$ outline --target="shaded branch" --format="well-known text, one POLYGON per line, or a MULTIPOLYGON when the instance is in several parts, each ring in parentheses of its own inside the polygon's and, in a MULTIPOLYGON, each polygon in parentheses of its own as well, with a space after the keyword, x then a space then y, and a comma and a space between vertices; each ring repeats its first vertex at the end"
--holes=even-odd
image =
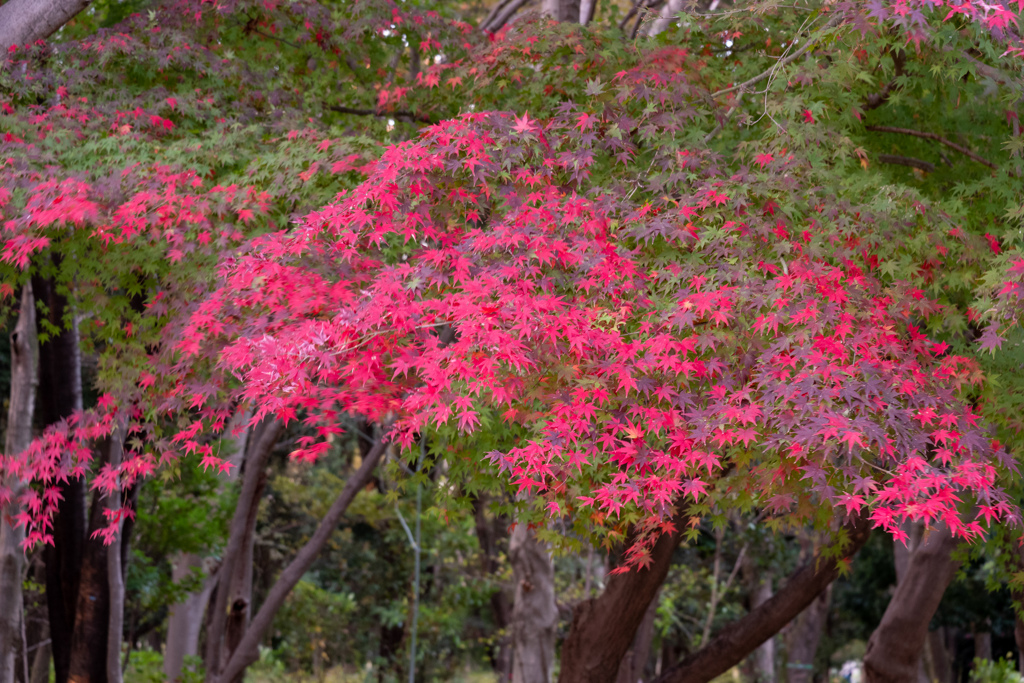
POLYGON ((391 112, 384 112, 373 109, 368 109, 354 108, 338 105, 328 105, 328 109, 339 113, 362 116, 372 116, 380 118, 393 118, 397 120, 405 120, 432 124, 436 124, 439 121, 426 115, 404 110, 399 110, 391 112))
POLYGON ((899 50, 892 55, 895 73, 894 78, 884 85, 882 89, 877 93, 868 96, 863 105, 864 111, 876 109, 887 102, 892 91, 896 86, 896 82, 899 77, 903 75, 903 67, 905 63, 905 54, 903 50, 899 50))
MULTIPOLYGON (((655 679, 655 683, 705 683, 724 673, 739 663, 751 652, 770 638, 801 613, 839 574, 839 562, 833 558, 825 559, 819 552, 807 563, 801 566, 790 575, 785 585, 769 599, 743 617, 731 623, 704 647, 666 670, 655 679)), ((865 515, 844 526, 848 534, 848 543, 844 554, 849 557, 862 547, 870 535, 870 524, 865 515)))
POLYGON ((877 132, 882 132, 907 135, 936 141, 992 169, 997 169, 996 165, 973 152, 967 148, 951 141, 937 134, 928 132, 896 127, 886 126, 867 126, 866 130, 877 132))
POLYGON ((528 4, 532 0, 504 0, 494 7, 485 19, 480 25, 480 29, 485 32, 494 33, 501 29, 519 9, 528 4))
POLYGON ((250 624, 237 648, 219 676, 207 676, 218 683, 230 683, 242 675, 246 668, 259 658, 258 646, 276 614, 293 588, 306 573, 328 541, 347 508, 360 490, 370 481, 371 475, 386 450, 385 438, 383 434, 364 457, 361 467, 350 475, 344 487, 310 538, 279 576, 250 624))
POLYGON ((934 172, 936 167, 932 163, 916 158, 897 155, 879 154, 876 158, 881 163, 907 166, 921 170, 929 173, 934 172))

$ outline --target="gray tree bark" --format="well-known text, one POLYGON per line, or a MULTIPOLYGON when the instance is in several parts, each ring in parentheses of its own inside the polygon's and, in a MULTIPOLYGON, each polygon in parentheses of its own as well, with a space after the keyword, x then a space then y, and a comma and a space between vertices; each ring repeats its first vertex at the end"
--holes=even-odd
POLYGON ((831 600, 832 585, 818 595, 793 623, 792 629, 787 635, 787 683, 811 683, 814 679, 814 663, 821 636, 824 632, 831 600))
MULTIPOLYGON (((208 577, 204 582, 202 590, 188 594, 184 601, 171 606, 170 611, 164 657, 164 673, 168 680, 173 682, 180 677, 186 656, 195 656, 199 654, 199 639, 203 618, 203 614, 215 582, 214 577, 208 577)), ((179 582, 184 580, 194 568, 198 568, 203 562, 199 555, 182 553, 175 558, 172 564, 172 581, 179 582)))
MULTIPOLYGON (((170 607, 164 655, 164 673, 169 681, 175 681, 181 676, 185 658, 199 655, 199 639, 205 611, 217 580, 216 574, 208 575, 199 591, 187 594, 184 600, 170 607)), ((238 472, 242 471, 244 462, 249 452, 250 430, 246 427, 235 441, 235 446, 229 460, 231 466, 221 485, 221 489, 235 480, 238 472)), ((190 553, 179 553, 172 561, 172 581, 183 582, 193 571, 209 563, 198 555, 190 553)), ((246 411, 237 415, 227 430, 232 431, 236 426, 248 424, 252 412, 246 411)), ((203 569, 212 569, 208 565, 203 569)))
POLYGON ((581 0, 542 0, 542 14, 561 22, 579 22, 581 15, 581 0))
MULTIPOLYGON (((124 614, 125 587, 121 561, 122 539, 122 524, 118 522, 117 533, 113 541, 106 549, 108 587, 110 604, 108 622, 106 667, 107 671, 107 683, 122 683, 121 654, 124 614)), ((120 468, 123 453, 126 425, 122 420, 116 432, 111 435, 110 466, 115 471, 120 468)), ((121 507, 122 493, 118 476, 118 485, 110 495, 107 506, 113 514, 119 514, 121 507)))
POLYGON ((281 432, 282 424, 277 419, 268 419, 253 428, 246 442, 245 466, 242 487, 229 530, 228 543, 217 578, 218 586, 211 623, 207 633, 206 657, 207 677, 211 680, 215 678, 221 669, 221 665, 229 660, 234 650, 226 643, 230 587, 237 568, 245 561, 245 551, 248 546, 247 531, 253 507, 259 504, 260 480, 273 446, 281 432))
POLYGON ((90 4, 90 0, 9 0, 0 7, 0 45, 5 50, 13 45, 23 46, 47 38, 90 4))
MULTIPOLYGON (((11 501, 3 508, 0 523, 0 683, 13 683, 21 636, 21 622, 23 615, 22 575, 25 554, 21 545, 24 538, 24 527, 15 527, 13 519, 20 511, 19 498, 24 489, 24 481, 9 475, 3 483, 11 491, 11 501)), ((18 321, 10 337, 11 359, 11 382, 7 429, 4 454, 8 457, 17 456, 31 444, 37 378, 36 363, 38 358, 35 313, 35 302, 31 283, 26 283, 22 289, 18 321)))
POLYGON ((258 659, 258 645, 290 592, 310 567, 326 544, 345 511, 356 495, 369 481, 386 448, 382 437, 365 456, 359 469, 350 476, 343 489, 309 540, 277 579, 230 659, 220 673, 211 678, 218 683, 229 683, 242 675, 246 668, 258 659))
POLYGON ((945 526, 940 524, 925 533, 919 545, 914 551, 880 624, 869 640, 864 660, 865 683, 912 683, 918 679, 921 667, 920 660, 928 633, 929 623, 960 563, 953 560, 952 555, 958 544, 945 526))
MULTIPOLYGON (((755 649, 750 658, 750 663, 754 680, 758 683, 775 683, 775 645, 773 636, 769 638, 755 649)), ((754 576, 750 597, 750 603, 752 611, 767 603, 773 595, 771 574, 757 572, 754 576)))
POLYGON ((512 614, 513 654, 512 683, 550 683, 553 674, 555 635, 559 613, 555 602, 553 565, 548 550, 524 524, 517 524, 510 539, 509 558, 512 565, 516 587, 512 614))

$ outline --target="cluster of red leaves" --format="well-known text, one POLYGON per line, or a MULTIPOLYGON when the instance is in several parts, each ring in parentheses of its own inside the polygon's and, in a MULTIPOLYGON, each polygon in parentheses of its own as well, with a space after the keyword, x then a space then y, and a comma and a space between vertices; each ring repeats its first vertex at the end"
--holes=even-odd
MULTIPOLYGON (((201 453, 203 467, 224 467, 211 442, 242 405, 254 406, 253 417, 301 418, 318 430, 295 455, 312 460, 325 450, 344 413, 381 421, 396 415, 394 438, 408 446, 420 432, 451 422, 468 435, 486 418, 518 422, 531 433, 526 442, 488 457, 518 490, 546 496, 553 514, 593 509, 600 517, 635 509, 655 528, 680 499, 702 500, 726 468, 742 469, 760 504, 781 513, 807 497, 855 512, 869 506, 874 522, 899 537, 901 520, 942 520, 964 538, 978 536, 983 524, 1017 515, 997 485, 993 458, 1005 455, 986 438, 971 408, 959 399, 960 384, 976 374, 971 362, 929 342, 909 324, 935 307, 916 289, 886 280, 877 270, 894 244, 884 221, 801 183, 803 167, 783 150, 756 156, 757 169, 733 168, 703 149, 680 149, 646 159, 633 139, 675 134, 697 113, 692 101, 704 96, 685 73, 648 68, 619 75, 621 93, 637 107, 595 113, 566 103, 557 117, 541 121, 506 113, 480 113, 446 121, 385 152, 364 184, 302 219, 296 228, 259 237, 223 260, 216 289, 162 290, 150 296, 149 311, 167 322, 164 340, 124 397, 102 403, 96 412, 49 429, 27 452, 3 460, 3 472, 44 485, 29 492, 23 517, 29 544, 47 540, 57 481, 86 472, 93 456, 90 445, 125 420, 147 443, 148 453, 132 453, 118 473, 102 469, 93 486, 108 491, 181 451, 201 453), (186 426, 164 440, 144 404, 163 418, 189 418, 186 426), (597 182, 590 175, 598 157, 622 170, 619 180, 597 182), (807 216, 785 216, 778 206, 780 196, 807 208, 807 216), (969 498, 978 512, 964 518, 960 509, 969 498)), ((259 191, 205 186, 196 173, 162 168, 131 169, 115 186, 5 165, 3 177, 29 197, 4 224, 3 260, 22 269, 69 224, 86 230, 102 251, 158 245, 170 262, 234 248, 243 235, 233 226, 212 228, 226 214, 247 222, 270 199, 259 191)), ((64 104, 36 112, 41 136, 58 117, 125 135, 140 125, 152 136, 170 132, 182 98, 167 98, 168 111, 90 111, 64 104)), ((998 31, 1007 26, 1002 9, 961 4, 952 7, 998 31)), ((873 16, 916 24, 923 4, 898 0, 873 16)), ((306 24, 309 40, 330 50, 346 33, 326 31, 327 14, 306 24)), ((135 50, 129 34, 112 34, 84 46, 104 53, 135 50)), ((164 57, 208 68, 206 50, 167 45, 164 57)), ((384 30, 377 16, 349 26, 352 33, 384 30)), ((385 86, 377 104, 392 107, 406 92, 385 86)), ((419 77, 429 89, 445 66, 419 77)), ((331 170, 348 171, 353 161, 338 158, 331 170)), ((387 25, 402 23, 393 9, 387 25)), ((4 145, 32 145, 9 137, 4 145)))
MULTIPOLYGON (((977 416, 956 397, 959 384, 974 367, 968 359, 950 356, 908 325, 909 316, 923 305, 920 291, 884 283, 865 264, 880 255, 862 248, 858 260, 816 255, 813 242, 830 236, 796 231, 772 207, 749 199, 753 178, 721 175, 708 153, 684 152, 678 178, 665 202, 636 204, 606 188, 587 186, 586 155, 571 152, 581 135, 577 113, 542 123, 503 114, 470 115, 432 127, 418 140, 390 148, 363 185, 304 219, 296 229, 257 239, 250 252, 224 262, 222 286, 202 303, 181 334, 175 375, 187 377, 193 364, 215 361, 242 381, 237 397, 256 407, 256 416, 303 417, 323 438, 298 451, 299 458, 316 458, 344 411, 378 420, 397 414, 395 439, 408 446, 420 431, 454 420, 461 432, 472 433, 485 412, 524 424, 534 435, 527 443, 488 456, 518 490, 548 496, 552 513, 592 507, 604 516, 631 507, 650 520, 662 520, 682 496, 699 499, 738 449, 755 455, 751 474, 765 506, 787 511, 797 491, 856 512, 869 505, 873 521, 898 536, 901 520, 943 521, 965 538, 981 534, 981 522, 958 511, 965 494, 978 502, 980 520, 1004 519, 1014 511, 996 485, 992 445, 979 428, 977 416)), ((800 171, 795 161, 762 162, 775 184, 786 185, 800 171)), ((857 220, 857 211, 822 201, 817 211, 825 221, 857 220)), ((202 405, 224 387, 208 383, 194 405, 202 405)))

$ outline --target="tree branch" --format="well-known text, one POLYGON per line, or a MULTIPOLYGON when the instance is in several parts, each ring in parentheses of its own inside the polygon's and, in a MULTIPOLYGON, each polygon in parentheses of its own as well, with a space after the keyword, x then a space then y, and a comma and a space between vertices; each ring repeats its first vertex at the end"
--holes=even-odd
POLYGON ((996 165, 973 152, 967 148, 953 142, 937 134, 910 129, 887 126, 866 126, 866 130, 877 132, 882 132, 898 134, 903 134, 936 141, 992 169, 997 169, 996 165))
POLYGON ((486 32, 494 33, 501 29, 518 10, 530 2, 532 0, 506 0, 496 5, 480 25, 480 29, 486 32))
MULTIPOLYGON (((783 588, 776 592, 769 600, 728 626, 704 647, 663 672, 653 683, 705 683, 726 672, 800 614, 839 574, 839 563, 833 559, 824 559, 820 553, 792 573, 783 588)), ((865 515, 846 525, 849 543, 846 553, 849 557, 863 546, 870 534, 870 525, 865 515)))
POLYGON ((431 124, 436 124, 438 121, 426 115, 404 110, 399 110, 392 112, 383 112, 373 109, 366 109, 354 108, 337 105, 328 105, 328 109, 339 113, 362 116, 373 116, 379 118, 393 118, 399 120, 403 120, 419 122, 431 124))
POLYGON ((882 90, 869 96, 864 103, 864 110, 872 110, 881 106, 888 101, 891 92, 896 86, 896 81, 903 73, 903 68, 905 61, 905 54, 903 50, 898 50, 893 56, 895 77, 883 86, 882 90))
POLYGON ((280 574, 223 671, 214 679, 222 683, 229 683, 239 677, 249 665, 259 659, 258 645, 287 596, 313 563, 329 539, 347 508, 360 490, 368 483, 377 464, 386 450, 383 434, 366 455, 359 470, 353 473, 310 539, 301 549, 292 561, 280 574))
POLYGON ((916 168, 929 173, 934 172, 936 167, 932 163, 916 158, 897 155, 879 154, 876 158, 880 163, 900 165, 916 168))

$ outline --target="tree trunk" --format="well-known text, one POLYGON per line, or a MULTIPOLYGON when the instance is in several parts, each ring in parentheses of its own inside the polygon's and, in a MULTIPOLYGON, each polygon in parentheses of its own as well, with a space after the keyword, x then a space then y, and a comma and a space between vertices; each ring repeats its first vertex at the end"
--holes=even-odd
POLYGON ((869 640, 864 660, 865 683, 913 683, 918 677, 921 655, 928 633, 928 625, 958 567, 951 555, 959 543, 941 523, 927 532, 908 562, 903 580, 899 582, 880 624, 869 640))
POLYGON ((364 457, 361 468, 350 476, 345 486, 310 539, 278 577, 231 658, 219 676, 214 675, 212 679, 218 683, 229 683, 241 675, 247 667, 258 659, 258 645, 289 593, 313 563, 330 537, 345 511, 356 495, 371 479, 374 470, 386 449, 382 437, 364 457))
POLYGON ((547 549, 525 524, 517 524, 510 539, 509 554, 516 586, 512 614, 513 660, 512 673, 512 683, 550 683, 553 675, 555 638, 559 613, 555 602, 553 565, 547 549))
MULTIPOLYGON (((501 527, 507 526, 507 521, 500 518, 488 519, 485 499, 479 496, 473 500, 476 534, 481 553, 480 559, 483 576, 493 576, 497 574, 499 566, 497 545, 501 527)), ((511 653, 512 649, 510 635, 506 634, 495 642, 491 655, 492 666, 499 681, 508 681, 511 675, 512 662, 511 653)), ((496 629, 500 632, 504 632, 511 620, 511 603, 507 588, 503 586, 491 595, 490 600, 492 616, 496 629)))
MULTIPOLYGON (((750 666, 752 673, 752 680, 756 683, 775 683, 775 677, 774 663, 775 657, 774 637, 770 637, 756 648, 749 659, 750 666)), ((750 601, 751 611, 755 610, 770 600, 772 596, 772 578, 770 574, 762 574, 755 567, 750 575, 751 582, 750 601)))
POLYGON ((216 677, 223 664, 229 660, 235 648, 229 648, 226 638, 230 589, 237 568, 242 570, 250 540, 246 534, 254 507, 258 508, 260 481, 273 447, 282 431, 281 421, 274 419, 267 419, 254 426, 246 440, 242 487, 229 530, 228 542, 217 577, 217 588, 210 627, 207 631, 206 656, 207 677, 212 680, 216 677))
MULTIPOLYGON (((199 640, 207 605, 212 601, 216 604, 216 596, 212 595, 218 579, 215 574, 206 578, 200 591, 187 594, 184 600, 170 607, 165 648, 163 672, 169 681, 175 681, 181 676, 185 658, 199 655, 199 640)), ((223 487, 234 481, 238 473, 244 470, 244 464, 249 451, 251 429, 246 426, 251 416, 250 412, 246 411, 236 415, 227 429, 231 433, 237 425, 242 427, 240 436, 235 441, 235 448, 229 459, 231 466, 219 489, 223 492, 223 487)), ((179 553, 172 562, 172 581, 180 582, 186 579, 192 571, 202 565, 203 559, 196 554, 179 553)), ((208 625, 212 623, 212 613, 205 617, 208 625)))
POLYGON ((989 660, 993 659, 992 642, 992 635, 990 631, 985 630, 983 631, 975 631, 973 635, 974 639, 974 655, 976 659, 989 660))
POLYGON ((581 0, 542 0, 542 13, 546 16, 550 17, 560 22, 579 22, 581 14, 581 0))
MULTIPOLYGON (((12 496, 0 515, 0 683, 14 683, 17 665, 24 608, 22 589, 24 527, 15 527, 14 518, 20 511, 20 497, 24 489, 24 481, 8 475, 2 482, 12 496)), ((37 345, 35 311, 35 302, 31 285, 27 283, 22 288, 19 315, 14 331, 10 334, 11 364, 11 379, 7 431, 3 459, 7 460, 23 452, 31 443, 37 381, 37 345)))
MULTIPOLYGON (((215 582, 215 577, 208 577, 204 583, 201 591, 189 594, 184 601, 171 606, 168 623, 164 657, 164 673, 167 679, 173 682, 180 677, 186 656, 195 656, 199 654, 199 638, 203 620, 203 614, 215 582)), ((177 582, 184 580, 193 570, 201 564, 201 558, 195 554, 178 554, 172 565, 172 581, 177 582)))
MULTIPOLYGON (((835 560, 822 558, 819 554, 793 572, 784 584, 769 600, 725 628, 703 648, 665 670, 655 683, 707 683, 736 665, 800 614, 839 575, 839 565, 835 560)), ((848 536, 848 543, 844 550, 847 557, 851 557, 864 545, 870 533, 869 524, 865 518, 858 518, 845 526, 848 536)))
MULTIPOLYGON (((107 683, 108 632, 110 621, 110 596, 107 566, 107 549, 100 537, 92 538, 92 533, 107 526, 104 514, 105 502, 96 491, 93 497, 89 517, 89 534, 85 542, 71 644, 68 680, 72 683, 107 683)), ((104 461, 108 463, 112 446, 108 443, 104 461)))
POLYGON ((22 46, 47 38, 90 4, 90 0, 9 0, 0 7, 0 44, 6 53, 7 48, 14 45, 22 46))
POLYGON ((658 601, 656 596, 650 603, 635 636, 633 645, 623 658, 620 664, 617 683, 637 683, 644 678, 646 665, 649 657, 654 635, 654 628, 658 601))
MULTIPOLYGON (((53 544, 43 547, 47 605, 56 683, 67 683, 71 656, 71 646, 79 584, 87 527, 87 499, 84 479, 67 480, 59 485, 62 500, 58 504, 58 511, 53 520, 53 544)), ((58 294, 52 280, 33 277, 32 286, 36 300, 47 306, 48 322, 62 331, 39 346, 38 424, 42 427, 51 425, 82 409, 82 387, 78 329, 75 321, 66 329, 64 322, 67 305, 66 299, 58 294)))
POLYGON ((820 593, 793 623, 792 629, 787 636, 787 683, 811 683, 814 679, 814 663, 821 636, 825 629, 831 600, 832 585, 820 593))
MULTIPOLYGON (((107 636, 106 675, 108 683, 122 683, 121 662, 121 651, 123 628, 125 589, 122 571, 122 525, 118 521, 118 529, 113 541, 106 549, 107 572, 109 599, 109 609, 107 636)), ((126 425, 122 423, 111 437, 109 463, 111 468, 116 471, 121 467, 126 425)), ((120 477, 117 478, 118 484, 109 496, 108 507, 112 514, 118 515, 121 509, 122 491, 120 487, 120 477)))
POLYGON ((647 30, 647 36, 652 38, 665 31, 671 24, 683 9, 685 5, 685 0, 668 0, 665 5, 660 11, 656 19, 652 22, 647 30))
POLYGON ((562 647, 560 683, 614 683, 623 658, 633 644, 637 632, 651 604, 668 573, 673 555, 681 540, 681 534, 690 517, 678 511, 673 520, 675 532, 660 536, 651 551, 650 563, 647 567, 609 576, 605 589, 599 597, 586 600, 576 607, 568 636, 562 647))
MULTIPOLYGON (((234 566, 234 571, 228 584, 229 608, 225 630, 224 649, 220 660, 226 662, 237 647, 249 625, 251 610, 255 529, 262 494, 266 484, 267 476, 265 467, 256 473, 257 481, 255 494, 250 504, 244 532, 244 540, 240 555, 234 566)), ((272 450, 272 443, 267 450, 272 450)))

